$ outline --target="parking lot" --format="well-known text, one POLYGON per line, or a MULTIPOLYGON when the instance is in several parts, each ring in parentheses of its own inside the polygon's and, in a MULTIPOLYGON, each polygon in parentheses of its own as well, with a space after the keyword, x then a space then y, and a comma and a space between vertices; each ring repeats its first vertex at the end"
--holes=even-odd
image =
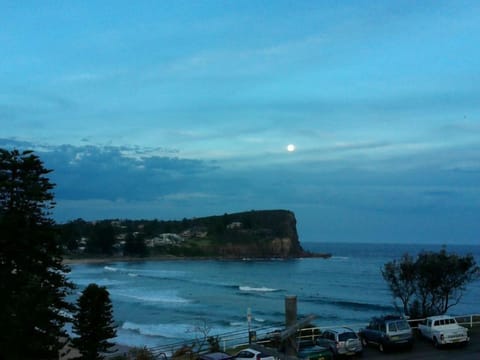
POLYGON ((417 338, 414 347, 412 351, 401 351, 385 353, 380 353, 376 347, 369 347, 364 350, 363 358, 368 359, 383 359, 408 360, 413 359, 426 360, 433 359, 437 360, 450 359, 467 360, 480 359, 480 328, 478 327, 469 330, 470 338, 471 338, 470 343, 466 346, 451 346, 440 349, 433 348, 433 344, 422 338, 417 338))

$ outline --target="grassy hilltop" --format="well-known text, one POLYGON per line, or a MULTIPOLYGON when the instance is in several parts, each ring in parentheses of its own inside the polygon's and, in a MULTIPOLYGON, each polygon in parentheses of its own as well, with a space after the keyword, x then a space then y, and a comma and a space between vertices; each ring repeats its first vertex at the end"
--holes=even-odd
POLYGON ((267 210, 253 211, 173 221, 153 220, 122 220, 118 219, 89 222, 79 219, 59 226, 59 232, 67 254, 76 257, 99 256, 158 256, 233 258, 287 258, 321 256, 323 254, 314 254, 304 251, 298 239, 295 216, 293 212, 286 210, 267 210))

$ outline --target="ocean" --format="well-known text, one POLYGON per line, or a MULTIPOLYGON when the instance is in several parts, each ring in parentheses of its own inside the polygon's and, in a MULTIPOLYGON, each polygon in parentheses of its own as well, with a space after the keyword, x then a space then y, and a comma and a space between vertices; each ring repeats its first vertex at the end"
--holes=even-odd
MULTIPOLYGON (((69 277, 78 287, 72 301, 88 283, 96 283, 108 289, 113 305, 115 321, 117 326, 117 343, 132 346, 156 347, 190 340, 202 334, 216 335, 248 333, 248 328, 259 331, 276 326, 281 327, 285 320, 285 297, 296 296, 299 318, 312 314, 317 317, 312 321, 316 326, 347 325, 357 328, 366 324, 371 317, 394 312, 393 300, 381 273, 382 265, 399 257, 406 252, 413 255, 423 250, 440 250, 442 245, 398 244, 325 243, 302 243, 304 249, 317 252, 327 252, 333 255, 330 259, 314 258, 283 260, 179 260, 120 262, 72 265, 69 277)), ((480 281, 470 284, 460 303, 451 309, 450 313, 454 315, 480 313, 480 281)), ((480 264, 480 246, 447 245, 447 251, 462 254, 472 253, 480 264)))

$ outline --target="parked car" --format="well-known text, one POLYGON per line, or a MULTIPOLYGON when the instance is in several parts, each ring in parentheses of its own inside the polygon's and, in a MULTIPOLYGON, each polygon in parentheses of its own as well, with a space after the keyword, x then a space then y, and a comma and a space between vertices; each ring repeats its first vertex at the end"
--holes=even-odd
POLYGON ((329 348, 335 356, 342 355, 361 355, 363 350, 362 344, 360 339, 356 332, 350 328, 346 327, 337 327, 333 328, 324 329, 316 341, 318 345, 329 348))
POLYGON ((426 318, 425 323, 418 326, 421 335, 432 341, 435 347, 439 347, 443 345, 452 344, 467 344, 469 341, 468 330, 458 324, 455 318, 447 315, 441 315, 439 316, 433 316, 426 318))
POLYGON ((274 356, 266 354, 263 353, 257 350, 249 348, 247 348, 240 351, 235 355, 233 357, 234 359, 239 360, 276 360, 274 356))
POLYGON ((198 360, 229 360, 233 358, 232 355, 226 353, 220 352, 212 352, 214 353, 209 353, 200 355, 198 358, 198 360))
POLYGON ((381 352, 383 352, 394 348, 403 347, 410 349, 413 347, 413 335, 412 330, 407 320, 402 317, 393 315, 378 317, 373 318, 365 329, 361 329, 359 334, 363 345, 365 347, 370 344, 377 346, 381 352))
POLYGON ((330 349, 325 347, 316 345, 300 347, 297 353, 297 358, 304 360, 332 360, 334 357, 334 355, 330 349))

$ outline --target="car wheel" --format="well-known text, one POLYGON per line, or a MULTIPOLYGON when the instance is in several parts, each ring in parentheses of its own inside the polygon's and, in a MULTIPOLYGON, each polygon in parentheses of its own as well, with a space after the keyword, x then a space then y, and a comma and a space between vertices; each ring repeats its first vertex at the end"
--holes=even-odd
POLYGON ((439 348, 440 346, 440 345, 436 337, 434 337, 433 340, 433 344, 435 348, 439 348))

